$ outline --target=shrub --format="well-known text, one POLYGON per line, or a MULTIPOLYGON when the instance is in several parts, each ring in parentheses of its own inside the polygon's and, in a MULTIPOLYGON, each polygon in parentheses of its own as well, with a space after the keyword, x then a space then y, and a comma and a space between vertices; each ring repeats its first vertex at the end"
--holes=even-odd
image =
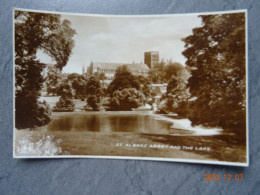
POLYGON ((134 88, 127 88, 122 90, 117 90, 113 93, 110 104, 110 108, 113 110, 131 110, 132 108, 136 108, 142 105, 143 105, 144 101, 145 101, 145 97, 143 93, 139 91, 134 88))
POLYGON ((75 107, 75 105, 71 98, 65 95, 61 96, 59 100, 56 104, 53 109, 54 112, 70 112, 74 111, 75 107))
POLYGON ((98 111, 99 109, 99 97, 95 95, 92 95, 88 97, 87 100, 87 105, 91 107, 93 110, 94 111, 98 111))

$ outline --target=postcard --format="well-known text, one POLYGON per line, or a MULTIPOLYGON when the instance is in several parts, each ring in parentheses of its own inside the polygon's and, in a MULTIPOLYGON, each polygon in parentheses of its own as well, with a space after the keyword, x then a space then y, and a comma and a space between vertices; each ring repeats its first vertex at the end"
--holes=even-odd
POLYGON ((13 154, 14 158, 100 158, 149 160, 244 166, 249 166, 248 141, 247 46, 247 10, 185 14, 151 15, 100 15, 78 14, 19 9, 13 9, 13 32, 14 48, 13 53, 14 87, 14 125, 13 154))

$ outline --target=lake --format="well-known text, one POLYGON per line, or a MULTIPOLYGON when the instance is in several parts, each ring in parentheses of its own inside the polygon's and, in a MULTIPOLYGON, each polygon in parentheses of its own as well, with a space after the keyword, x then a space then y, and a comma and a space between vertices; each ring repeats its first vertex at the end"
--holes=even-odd
POLYGON ((212 129, 197 129, 200 127, 191 127, 187 119, 174 120, 163 116, 141 111, 119 112, 89 112, 59 113, 54 113, 52 121, 46 126, 38 129, 40 131, 26 131, 16 130, 16 153, 20 155, 36 155, 52 154, 50 151, 54 151, 53 154, 57 155, 90 155, 129 156, 158 157, 196 159, 203 159, 236 162, 246 162, 246 143, 243 136, 234 130, 233 132, 225 131, 218 134, 206 133, 205 132, 212 132, 212 129), (116 147, 117 143, 128 144, 169 145, 190 147, 194 148, 191 150, 177 150, 153 148, 138 149, 133 147, 116 147), (210 151, 204 151, 202 150, 209 147, 210 151), (194 130, 187 130, 191 128, 194 130))
POLYGON ((74 131, 79 132, 83 131, 96 132, 128 132, 137 133, 158 134, 170 134, 170 127, 172 124, 172 122, 160 120, 157 120, 153 117, 148 115, 118 114, 99 114, 95 113, 91 114, 92 113, 77 115, 74 114, 61 116, 53 119, 51 123, 47 127, 48 131, 74 131))

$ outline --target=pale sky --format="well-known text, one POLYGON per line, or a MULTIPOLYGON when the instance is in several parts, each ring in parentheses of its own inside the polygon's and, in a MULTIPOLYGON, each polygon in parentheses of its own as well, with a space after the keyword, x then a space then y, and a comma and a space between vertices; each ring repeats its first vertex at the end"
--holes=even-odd
MULTIPOLYGON (((67 64, 63 69, 63 72, 68 73, 81 73, 83 64, 84 64, 87 69, 91 61, 102 62, 131 63, 134 61, 136 63, 144 62, 144 52, 149 51, 159 51, 159 55, 160 59, 171 59, 184 65, 186 60, 181 53, 184 49, 184 43, 180 39, 192 34, 192 29, 201 25, 201 19, 196 15, 176 15, 145 17, 140 16, 130 17, 116 17, 86 16, 62 15, 62 18, 65 18, 71 21, 71 27, 75 29, 77 33, 73 38, 75 42, 75 46, 72 51, 72 54, 67 64)), ((42 62, 53 63, 49 57, 41 52, 38 52, 37 56, 42 62)))

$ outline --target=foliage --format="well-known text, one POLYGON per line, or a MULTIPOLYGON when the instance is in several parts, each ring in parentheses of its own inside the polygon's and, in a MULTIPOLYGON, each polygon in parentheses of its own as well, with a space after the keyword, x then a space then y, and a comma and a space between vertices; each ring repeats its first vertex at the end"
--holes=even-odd
POLYGON ((193 34, 183 39, 186 48, 183 52, 183 54, 187 59, 186 64, 190 67, 192 76, 189 78, 188 87, 190 88, 190 92, 195 101, 192 102, 190 106, 191 111, 189 117, 193 124, 203 124, 207 126, 235 127, 239 127, 245 129, 245 118, 246 114, 245 101, 246 100, 245 85, 245 17, 244 13, 234 13, 230 14, 208 15, 201 16, 203 26, 193 29, 193 34))
POLYGON ((69 84, 68 79, 64 79, 61 83, 61 84, 58 91, 58 95, 60 95, 61 96, 59 100, 56 104, 53 109, 53 111, 58 112, 70 112, 74 111, 75 105, 73 101, 73 97, 72 95, 70 83, 69 84))
POLYGON ((75 92, 74 97, 74 98, 84 100, 86 97, 86 89, 85 91, 86 85, 86 80, 85 76, 77 74, 78 73, 73 73, 68 75, 68 80, 71 84, 71 85, 75 92))
POLYGON ((57 95, 58 88, 60 83, 61 77, 61 71, 55 66, 48 66, 48 71, 45 83, 46 83, 47 90, 47 94, 57 95))
POLYGON ((185 83, 185 80, 178 79, 177 77, 173 76, 172 77, 167 86, 166 101, 166 110, 176 113, 180 116, 186 117, 188 112, 189 101, 190 95, 189 91, 185 83))
POLYGON ((139 76, 135 76, 136 80, 140 83, 140 91, 144 94, 146 98, 149 98, 151 95, 151 89, 150 84, 151 84, 150 80, 146 77, 142 75, 137 75, 139 76))
POLYGON ((182 83, 176 76, 172 76, 172 77, 167 86, 167 94, 173 93, 171 92, 174 91, 178 86, 182 84, 182 83))
POLYGON ((153 83, 168 83, 172 76, 174 76, 181 79, 188 79, 189 75, 189 73, 187 69, 182 65, 180 63, 174 62, 169 61, 168 63, 162 62, 158 65, 161 68, 156 68, 149 71, 148 79, 153 83))
POLYGON ((99 97, 96 95, 90 95, 89 97, 88 95, 87 101, 87 105, 91 107, 93 110, 94 111, 98 111, 99 109, 99 107, 100 97, 99 97))
POLYGON ((112 96, 115 91, 118 90, 122 90, 126 88, 134 88, 138 90, 140 89, 140 84, 139 82, 133 74, 128 70, 127 66, 124 65, 119 67, 116 70, 116 72, 113 80, 109 85, 107 90, 110 95, 112 96))
POLYGON ((51 112, 49 107, 45 101, 43 102, 38 101, 35 97, 38 96, 32 93, 28 94, 21 94, 20 92, 15 100, 16 108, 16 116, 20 116, 15 118, 16 128, 21 129, 28 128, 33 129, 37 127, 38 126, 42 126, 50 122, 51 118, 51 112), (18 97, 22 95, 22 98, 18 97), (28 101, 23 101, 25 99, 28 101))
POLYGON ((88 96, 92 95, 96 95, 99 96, 103 95, 103 93, 100 83, 101 82, 94 77, 92 76, 87 79, 86 88, 86 92, 88 96))
POLYGON ((166 80, 167 83, 172 77, 173 76, 177 77, 178 78, 182 78, 183 75, 185 71, 185 67, 179 63, 175 62, 173 63, 171 63, 166 66, 165 67, 163 71, 164 71, 164 77, 166 80))
POLYGON ((139 76, 134 76, 136 80, 140 83, 140 85, 150 84, 150 80, 146 77, 142 75, 137 75, 139 76))
MULTIPOLYGON (((15 50, 17 59, 35 56, 38 49, 41 49, 53 59, 55 60, 58 68, 62 69, 66 64, 69 58, 71 51, 74 46, 74 42, 72 39, 73 35, 76 33, 75 30, 70 27, 70 21, 66 20, 60 21, 60 15, 22 11, 15 11, 15 50)), ((20 63, 15 63, 18 65, 20 63)))
POLYGON ((162 71, 165 66, 166 66, 166 63, 163 58, 160 63, 155 64, 153 68, 154 69, 161 71, 162 71))
POLYGON ((89 106, 95 111, 99 109, 100 99, 103 95, 103 91, 100 84, 100 81, 93 76, 92 76, 87 79, 86 88, 87 98, 87 102, 88 106, 89 106))
POLYGON ((75 105, 72 99, 72 97, 68 96, 64 94, 64 95, 61 96, 59 100, 56 104, 52 110, 52 111, 57 112, 70 112, 74 111, 75 107, 75 105))
POLYGON ((102 72, 103 73, 95 72, 93 75, 96 79, 102 81, 107 79, 104 73, 102 72))
POLYGON ((143 94, 141 92, 134 88, 125 88, 127 89, 120 90, 116 90, 113 94, 112 98, 111 99, 110 106, 112 110, 131 110, 132 108, 136 108, 142 105, 143 105, 145 98, 143 94))
POLYGON ((61 83, 57 91, 57 95, 61 96, 65 96, 71 98, 73 97, 71 89, 72 89, 71 86, 70 81, 69 83, 68 79, 63 79, 61 82, 61 83))
POLYGON ((155 69, 151 69, 148 73, 148 77, 151 83, 158 83, 156 84, 160 83, 164 83, 165 81, 165 77, 163 76, 165 76, 163 71, 161 70, 155 69))
POLYGON ((149 98, 151 95, 151 89, 150 85, 146 83, 146 85, 145 83, 142 87, 142 92, 145 96, 145 97, 149 98))
POLYGON ((15 124, 17 129, 28 128, 33 128, 37 126, 41 126, 47 124, 50 120, 47 107, 42 105, 38 100, 43 83, 43 77, 41 73, 46 66, 38 60, 36 60, 36 56, 37 50, 41 49, 43 51, 56 61, 57 67, 60 69, 66 65, 74 45, 72 38, 75 32, 70 26, 70 22, 67 20, 60 21, 60 15, 22 11, 15 11, 14 17, 15 25, 15 97, 15 124))

